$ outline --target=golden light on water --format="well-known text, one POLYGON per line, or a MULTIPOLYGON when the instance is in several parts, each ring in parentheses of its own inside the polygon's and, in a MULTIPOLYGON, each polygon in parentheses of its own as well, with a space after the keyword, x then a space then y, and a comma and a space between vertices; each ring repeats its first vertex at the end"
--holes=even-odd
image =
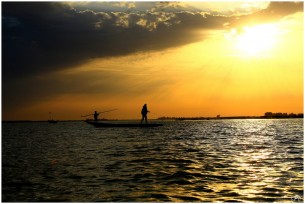
POLYGON ((304 163, 303 118, 286 118, 291 116, 303 117, 304 97, 304 2, 227 2, 68 2, 30 3, 6 2, 2 4, 3 54, 2 124, 3 128, 3 202, 200 202, 288 202, 303 201, 304 187, 304 163), (130 124, 141 124, 143 103, 148 105, 148 124, 163 124, 161 128, 96 128, 84 123, 84 119, 94 119, 93 112, 99 112, 100 123, 130 124), (50 120, 58 121, 57 125, 50 124, 50 120), (190 117, 196 120, 183 120, 190 117))

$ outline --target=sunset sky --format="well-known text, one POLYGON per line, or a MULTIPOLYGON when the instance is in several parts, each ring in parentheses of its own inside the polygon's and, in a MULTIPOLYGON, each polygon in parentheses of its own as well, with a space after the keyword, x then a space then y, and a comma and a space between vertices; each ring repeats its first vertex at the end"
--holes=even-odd
POLYGON ((219 114, 223 116, 260 116, 267 112, 303 113, 303 48, 304 22, 302 2, 230 2, 221 2, 52 2, 35 3, 21 2, 2 2, 2 120, 48 120, 51 112, 54 119, 62 120, 69 119, 83 119, 80 115, 117 108, 118 110, 101 115, 102 118, 115 119, 136 119, 141 117, 140 112, 145 102, 151 112, 148 117, 155 118, 163 116, 186 117, 214 117, 219 114))

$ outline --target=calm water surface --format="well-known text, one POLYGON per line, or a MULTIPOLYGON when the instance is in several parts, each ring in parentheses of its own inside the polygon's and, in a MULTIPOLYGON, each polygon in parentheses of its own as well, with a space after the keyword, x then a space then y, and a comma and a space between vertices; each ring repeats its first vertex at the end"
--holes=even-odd
POLYGON ((139 128, 95 128, 83 122, 61 122, 57 124, 41 123, 2 123, 2 201, 15 202, 45 201, 52 202, 170 202, 215 202, 219 201, 246 202, 280 202, 303 201, 303 119, 288 119, 286 120, 224 120, 163 122, 164 127, 143 129, 139 128))

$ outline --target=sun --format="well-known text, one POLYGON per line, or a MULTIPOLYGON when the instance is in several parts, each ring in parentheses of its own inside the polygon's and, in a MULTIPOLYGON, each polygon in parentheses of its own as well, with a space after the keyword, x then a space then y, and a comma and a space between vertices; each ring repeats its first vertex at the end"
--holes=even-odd
POLYGON ((249 26, 243 27, 241 31, 237 32, 235 29, 231 31, 231 35, 233 35, 235 43, 234 43, 239 55, 243 56, 252 57, 260 57, 269 55, 272 51, 272 49, 275 49, 276 41, 279 31, 279 30, 276 24, 262 24, 264 25, 249 26))

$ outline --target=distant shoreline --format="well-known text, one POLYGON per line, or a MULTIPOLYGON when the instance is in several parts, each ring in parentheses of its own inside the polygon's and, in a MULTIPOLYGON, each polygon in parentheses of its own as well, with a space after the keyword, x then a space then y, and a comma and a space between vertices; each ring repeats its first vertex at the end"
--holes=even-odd
POLYGON ((288 114, 289 113, 285 113, 277 112, 279 113, 266 112, 264 116, 226 116, 222 117, 219 115, 216 116, 218 117, 166 117, 166 116, 158 118, 160 120, 213 120, 218 119, 216 120, 225 119, 288 119, 299 118, 303 118, 303 113, 296 114, 292 113, 288 114))
POLYGON ((230 117, 162 117, 157 119, 160 120, 194 120, 221 120, 238 119, 291 119, 304 118, 302 117, 277 117, 279 118, 274 117, 270 118, 272 117, 258 116, 234 116, 230 117))
MULTIPOLYGON (((231 117, 162 117, 155 119, 150 119, 151 121, 154 120, 158 120, 179 121, 183 121, 210 120, 221 120, 240 119, 293 119, 304 118, 302 117, 289 117, 283 118, 285 117, 279 118, 270 118, 263 116, 233 116, 231 117)), ((8 121, 2 121, 2 123, 27 123, 36 122, 45 123, 49 123, 49 121, 37 120, 10 120, 8 121)), ((81 122, 85 120, 83 120, 58 120, 58 122, 81 122)), ((125 119, 121 121, 135 120, 137 119, 125 119)), ((117 119, 113 120, 108 120, 111 121, 117 121, 117 119)))

